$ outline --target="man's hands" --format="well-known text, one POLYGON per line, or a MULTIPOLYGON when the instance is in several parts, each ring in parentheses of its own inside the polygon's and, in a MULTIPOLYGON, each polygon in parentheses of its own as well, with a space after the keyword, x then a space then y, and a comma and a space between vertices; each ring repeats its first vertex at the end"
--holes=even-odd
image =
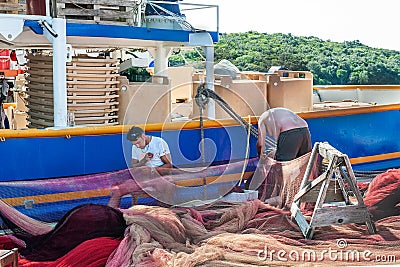
POLYGON ((142 166, 147 165, 145 164, 153 158, 153 154, 151 153, 146 153, 143 158, 139 161, 139 166, 142 166))

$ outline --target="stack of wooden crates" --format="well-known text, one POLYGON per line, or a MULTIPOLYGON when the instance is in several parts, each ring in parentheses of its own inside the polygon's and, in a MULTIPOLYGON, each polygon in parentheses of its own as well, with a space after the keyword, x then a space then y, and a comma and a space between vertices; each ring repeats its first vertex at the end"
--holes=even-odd
POLYGON ((0 13, 5 14, 25 14, 26 6, 26 1, 24 0, 0 0, 0 13))
MULTIPOLYGON (((85 23, 110 24, 137 25, 138 19, 142 14, 142 10, 144 10, 144 5, 141 1, 123 0, 58 0, 54 1, 50 1, 50 9, 53 17, 68 19, 69 21, 73 21, 85 23), (52 6, 54 3, 55 7, 52 6)), ((45 0, 0 0, 0 13, 11 14, 21 14, 44 15, 45 11, 45 0)))
POLYGON ((138 7, 142 4, 136 1, 128 0, 94 0, 90 1, 84 0, 77 0, 73 1, 69 0, 57 0, 57 17, 81 22, 115 24, 126 24, 131 25, 135 23, 135 19, 140 11, 138 7))
MULTIPOLYGON (((117 60, 106 57, 100 57, 92 58, 85 56, 73 57, 73 61, 67 64, 67 108, 69 113, 73 115, 75 125, 97 125, 101 124, 110 125, 118 124, 118 94, 119 88, 117 60)), ((43 54, 29 54, 27 83, 28 99, 28 119, 30 128, 35 128, 52 127, 54 124, 54 112, 52 56, 43 54)))

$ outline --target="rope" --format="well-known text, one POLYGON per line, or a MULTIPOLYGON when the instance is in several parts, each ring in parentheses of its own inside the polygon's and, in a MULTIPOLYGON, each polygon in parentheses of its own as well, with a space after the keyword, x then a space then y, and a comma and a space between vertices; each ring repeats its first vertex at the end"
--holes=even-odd
MULTIPOLYGON (((205 164, 205 153, 204 136, 204 131, 203 116, 203 112, 204 108, 202 107, 200 107, 200 125, 201 143, 201 166, 204 168, 205 164)), ((207 199, 207 180, 205 175, 204 174, 204 169, 203 170, 203 186, 204 184, 203 197, 205 199, 207 199)))
MULTIPOLYGON (((195 100, 198 106, 199 106, 200 124, 201 144, 201 163, 203 168, 205 165, 205 150, 204 137, 205 137, 204 133, 204 129, 203 112, 205 108, 208 103, 209 99, 206 95, 200 94, 198 90, 197 93, 195 97, 195 100)), ((207 182, 205 174, 203 177, 203 183, 204 187, 203 196, 205 200, 207 197, 207 193, 206 188, 207 182)), ((204 84, 203 87, 204 89, 204 84)))
MULTIPOLYGON (((250 132, 251 134, 250 127, 248 127, 247 136, 246 148, 246 152, 244 162, 239 181, 237 184, 240 186, 243 180, 244 174, 247 167, 249 155, 250 137, 250 132)), ((207 200, 206 195, 206 193, 204 195, 205 198, 203 200, 197 199, 178 204, 182 206, 186 206, 190 204, 197 203, 207 204, 210 200, 207 200)), ((221 196, 217 199, 214 201, 222 199, 224 196, 221 196)), ((250 116, 249 114, 248 119, 250 122, 250 116)), ((176 207, 178 205, 173 205, 173 207, 176 207)), ((204 192, 206 192, 206 188, 205 190, 204 188, 204 192)), ((207 186, 206 185, 206 184, 203 185, 207 186)), ((249 126, 251 125, 250 123, 249 126)), ((204 183, 204 179, 203 182, 204 183)))
MULTIPOLYGON (((243 177, 247 166, 249 154, 250 136, 251 130, 251 126, 250 128, 251 123, 247 124, 249 125, 247 133, 246 148, 246 152, 243 166, 240 179, 238 185, 240 186, 243 180, 243 177)), ((251 118, 249 114, 248 118, 248 122, 249 120, 249 123, 251 118)))

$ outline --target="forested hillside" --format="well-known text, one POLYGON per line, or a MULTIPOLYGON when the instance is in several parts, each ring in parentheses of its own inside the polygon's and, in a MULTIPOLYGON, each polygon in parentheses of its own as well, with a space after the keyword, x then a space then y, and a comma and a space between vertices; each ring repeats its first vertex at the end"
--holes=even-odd
MULTIPOLYGON (((322 85, 337 84, 400 84, 400 52, 392 50, 371 48, 357 41, 347 41, 342 43, 327 41, 314 37, 297 37, 290 34, 268 34, 251 31, 244 33, 221 34, 220 40, 215 46, 215 63, 226 58, 243 71, 254 71, 267 72, 271 66, 283 66, 291 70, 307 70, 312 72, 314 76, 314 84, 322 85)), ((199 54, 192 51, 184 53, 185 60, 201 60, 199 54)), ((183 63, 182 59, 175 56, 169 61, 173 65, 183 63)))

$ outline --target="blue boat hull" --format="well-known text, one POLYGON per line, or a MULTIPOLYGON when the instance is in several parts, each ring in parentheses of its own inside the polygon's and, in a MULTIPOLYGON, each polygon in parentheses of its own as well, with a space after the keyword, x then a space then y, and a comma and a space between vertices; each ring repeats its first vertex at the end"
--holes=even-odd
MULTIPOLYGON (((2 168, 0 168, 0 181, 28 180, 90 174, 118 170, 126 168, 130 161, 130 144, 123 135, 128 127, 120 126, 109 127, 101 127, 103 132, 98 134, 74 134, 74 131, 48 136, 46 130, 36 130, 33 136, 21 136, 25 131, 11 132, 15 136, 6 136, 0 144, 0 150, 4 153, 2 168)), ((313 143, 318 142, 328 142, 340 151, 348 155, 351 160, 355 170, 379 170, 400 167, 400 140, 397 136, 397 132, 400 127, 400 109, 396 108, 343 115, 330 115, 326 113, 317 114, 313 113, 302 115, 308 122, 313 143)), ((252 136, 247 140, 248 134, 246 130, 231 121, 205 123, 205 162, 209 163, 218 164, 257 156, 256 147, 256 139, 252 136)), ((157 136, 162 136, 170 145, 173 162, 177 167, 198 165, 202 163, 201 151, 201 135, 198 122, 191 122, 189 126, 183 124, 174 124, 161 132, 161 126, 157 125, 146 126, 148 133, 157 136)), ((256 126, 256 119, 251 122, 256 126)))
MULTIPOLYGON (((109 188, 116 180, 101 178, 85 183, 75 176, 95 175, 107 172, 116 173, 127 168, 130 159, 131 145, 124 136, 129 126, 107 126, 90 128, 57 130, 0 131, 1 136, 0 148, 3 153, 3 165, 0 169, 0 197, 22 212, 34 218, 49 221, 57 220, 69 210, 77 205, 91 203, 106 204, 109 198, 109 188), (76 194, 85 191, 84 195, 76 194), (95 189, 88 187, 95 185, 95 189)), ((354 170, 369 171, 400 167, 400 140, 397 136, 397 131, 400 127, 400 112, 399 105, 393 105, 386 108, 360 109, 353 112, 313 112, 299 114, 308 121, 313 142, 328 142, 340 151, 348 155, 354 170)), ((246 130, 231 120, 223 121, 206 121, 204 130, 205 142, 205 151, 204 160, 206 165, 215 165, 233 162, 246 158, 257 158, 256 138, 248 134, 246 130)), ((201 153, 201 133, 198 122, 173 123, 162 130, 161 125, 145 125, 148 134, 162 137, 169 143, 175 167, 199 166, 203 164, 201 153)), ((133 199, 129 196, 122 199, 122 206, 128 207, 133 199)), ((254 117, 250 122, 255 126, 258 121, 254 117)), ((143 199, 140 201, 151 201, 151 199, 143 199)))

